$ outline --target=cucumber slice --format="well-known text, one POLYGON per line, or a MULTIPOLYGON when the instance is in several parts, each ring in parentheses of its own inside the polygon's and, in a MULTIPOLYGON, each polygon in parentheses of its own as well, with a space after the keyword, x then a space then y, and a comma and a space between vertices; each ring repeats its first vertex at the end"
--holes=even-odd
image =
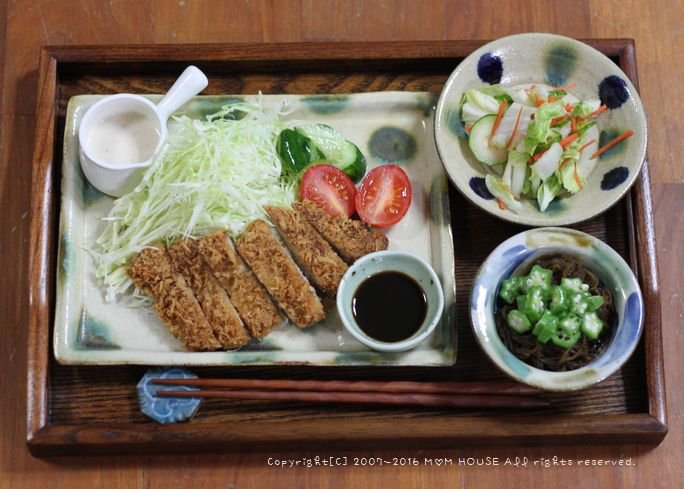
POLYGON ((470 131, 469 138, 469 146, 476 159, 482 163, 490 166, 505 163, 508 157, 508 153, 505 149, 495 147, 489 144, 489 137, 497 115, 486 115, 477 120, 473 125, 470 131))
POLYGON ((311 140, 324 155, 329 162, 343 171, 356 183, 362 179, 366 172, 366 159, 357 146, 348 140, 333 128, 324 124, 311 124, 295 127, 296 131, 310 138, 311 140))

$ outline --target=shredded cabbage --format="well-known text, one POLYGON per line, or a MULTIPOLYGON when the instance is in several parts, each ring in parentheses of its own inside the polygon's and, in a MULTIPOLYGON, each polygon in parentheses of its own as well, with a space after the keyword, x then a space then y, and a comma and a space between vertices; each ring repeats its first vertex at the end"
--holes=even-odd
POLYGON ((96 276, 101 279, 106 289, 106 297, 108 301, 132 288, 132 283, 126 273, 127 263, 131 256, 152 243, 161 241, 167 244, 180 237, 196 237, 218 229, 224 229, 234 236, 242 232, 248 223, 254 219, 266 217, 261 207, 266 204, 289 204, 294 201, 296 183, 281 176, 281 163, 275 148, 275 142, 280 131, 285 127, 279 118, 287 113, 284 106, 266 110, 258 98, 255 102, 244 102, 228 105, 203 120, 193 120, 186 116, 176 117, 163 152, 146 172, 138 186, 130 193, 116 200, 106 220, 106 228, 96 242, 97 246, 92 252, 96 262, 96 276))

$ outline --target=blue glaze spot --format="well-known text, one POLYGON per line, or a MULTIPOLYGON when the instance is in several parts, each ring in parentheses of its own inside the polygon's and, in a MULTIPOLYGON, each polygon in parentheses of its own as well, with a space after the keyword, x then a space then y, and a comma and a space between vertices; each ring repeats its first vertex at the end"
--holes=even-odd
POLYGON ((64 234, 60 242, 58 262, 61 264, 61 278, 65 281, 72 272, 75 265, 74 251, 71 243, 66 234, 64 234))
POLYGON ((443 226, 449 224, 449 199, 446 179, 441 175, 434 179, 431 185, 429 196, 429 217, 431 222, 436 226, 443 226))
POLYGON ((502 61, 499 57, 489 52, 481 56, 478 62, 477 70, 479 78, 483 81, 492 85, 500 83, 503 73, 503 66, 502 61))
POLYGON ((357 365, 361 362, 373 365, 389 365, 396 364, 401 359, 402 353, 383 353, 362 351, 356 352, 349 351, 336 355, 334 361, 333 365, 343 366, 348 365, 350 366, 357 365))
POLYGON ((601 81, 598 88, 599 92, 599 96, 601 103, 606 105, 610 109, 617 109, 627 101, 629 97, 629 93, 625 81, 621 78, 615 75, 611 75, 601 81))
POLYGON ((514 257, 516 257, 522 253, 527 249, 524 245, 517 245, 505 250, 503 253, 503 257, 506 259, 510 259, 514 257))
POLYGON ((438 94, 434 93, 429 93, 425 94, 418 94, 416 101, 416 106, 423 114, 426 117, 432 116, 435 110, 437 104, 438 98, 438 94))
POLYGON ((562 86, 566 84, 576 68, 578 56, 576 49, 568 44, 561 44, 553 47, 547 52, 544 60, 546 76, 546 82, 553 86, 562 86))
POLYGON ((85 205, 88 206, 106 195, 100 191, 93 186, 88 180, 88 179, 84 177, 84 182, 82 188, 82 199, 85 205))
POLYGON ((78 164, 75 176, 76 176, 75 188, 80 190, 82 202, 84 207, 87 207, 106 196, 92 185, 83 172, 80 164, 78 164))
POLYGON ((450 133, 460 139, 466 139, 467 135, 466 135, 464 123, 460 117, 458 109, 454 108, 448 108, 446 114, 445 120, 446 122, 446 126, 450 133))
POLYGON ((487 188, 485 183, 485 179, 481 177, 474 177, 470 179, 469 184, 470 188, 480 197, 486 200, 490 200, 494 198, 487 188))
POLYGON ((190 379, 198 377, 184 368, 173 368, 165 369, 157 368, 148 370, 139 382, 137 386, 138 399, 143 413, 159 423, 165 424, 183 421, 192 417, 196 412, 201 402, 201 398, 169 398, 156 396, 157 391, 164 390, 183 390, 190 391, 198 389, 185 386, 161 385, 154 384, 150 381, 159 378, 173 378, 190 379))
POLYGON ((562 200, 558 198, 554 198, 548 205, 546 209, 542 212, 538 201, 534 198, 534 207, 541 213, 546 215, 558 213, 562 212, 566 210, 565 206, 562 202, 562 200))
POLYGON ((256 341, 252 341, 248 344, 242 347, 240 351, 249 352, 271 352, 283 349, 269 338, 263 338, 262 340, 256 341))
MULTIPOLYGON (((613 129, 605 129, 600 132, 598 146, 602 147, 620 135, 624 131, 613 129)), ((627 139, 620 142, 611 148, 603 152, 598 158, 602 160, 607 159, 624 151, 628 144, 627 139)))
POLYGON ((383 163, 394 163, 401 164, 409 161, 414 157, 417 150, 417 144, 415 138, 405 130, 395 127, 386 126, 380 128, 373 132, 368 143, 369 151, 372 156, 383 163))
POLYGON ((601 357, 597 361, 597 368, 618 360, 619 355, 636 342, 640 334, 643 317, 643 306, 638 294, 634 291, 627 299, 624 309, 622 320, 622 327, 618 330, 608 351, 601 357))
POLYGON ((638 295, 635 291, 628 298, 626 302, 625 309, 625 316, 623 322, 627 324, 632 325, 636 330, 636 327, 640 322, 643 316, 642 305, 638 295))
POLYGON ((622 184, 628 178, 629 174, 628 168, 624 167, 617 167, 607 172, 605 175, 604 175, 600 185, 601 189, 605 191, 613 189, 622 184))
MULTIPOLYGON (((243 355, 239 357, 230 358, 230 363, 236 365, 271 365, 280 359, 278 351, 250 351, 250 355, 243 355)), ((231 354, 228 351, 227 354, 231 354)))
MULTIPOLYGON (((200 98, 192 102, 188 109, 188 114, 194 118, 201 119, 206 119, 214 117, 219 112, 223 110, 228 106, 246 102, 243 97, 231 96, 229 97, 218 97, 200 98)), ((219 117, 220 119, 227 120, 239 120, 245 117, 246 112, 234 108, 234 109, 219 117)))
POLYGON ((83 309, 78 326, 77 335, 77 343, 76 347, 80 349, 93 350, 119 350, 121 347, 112 341, 109 336, 109 328, 107 324, 89 315, 87 311, 83 309))
POLYGON ((328 114, 340 112, 346 108, 349 103, 350 96, 346 95, 334 95, 315 95, 302 98, 302 100, 308 107, 310 111, 319 114, 328 114))
POLYGON ((566 206, 564 204, 562 199, 558 198, 554 198, 547 207, 545 211, 546 214, 557 214, 562 212, 566 210, 566 206))

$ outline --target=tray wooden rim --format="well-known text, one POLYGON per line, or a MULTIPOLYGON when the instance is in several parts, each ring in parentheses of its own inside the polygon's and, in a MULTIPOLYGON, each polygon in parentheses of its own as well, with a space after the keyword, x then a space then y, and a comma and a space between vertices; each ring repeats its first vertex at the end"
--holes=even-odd
MULTIPOLYGON (((161 426, 152 424, 60 425, 50 423, 49 408, 50 374, 49 370, 50 314, 56 233, 59 192, 54 186, 59 158, 54 152, 60 67, 102 63, 190 62, 252 64, 267 61, 319 63, 334 59, 343 64, 347 60, 387 63, 464 57, 487 40, 464 41, 271 43, 141 45, 111 46, 47 46, 42 49, 38 77, 36 133, 33 160, 30 237, 27 402, 27 444, 32 453, 39 456, 72 453, 100 453, 148 451, 182 451, 213 448, 294 448, 339 441, 339 446, 351 448, 363 441, 365 448, 391 445, 446 447, 458 444, 556 444, 602 442, 660 443, 667 431, 661 324, 661 309, 648 161, 627 198, 627 206, 633 216, 629 227, 631 246, 630 260, 639 275, 647 313, 644 340, 648 410, 641 413, 607 415, 591 421, 582 416, 567 416, 530 427, 527 421, 509 415, 494 417, 462 417, 446 426, 437 418, 404 420, 401 432, 388 432, 386 423, 345 422, 343 426, 335 426, 334 420, 313 433, 306 422, 290 422, 274 431, 268 422, 237 430, 229 423, 201 423, 161 426)), ((635 47, 632 39, 583 40, 605 54, 617 58, 621 67, 638 88, 635 47)))

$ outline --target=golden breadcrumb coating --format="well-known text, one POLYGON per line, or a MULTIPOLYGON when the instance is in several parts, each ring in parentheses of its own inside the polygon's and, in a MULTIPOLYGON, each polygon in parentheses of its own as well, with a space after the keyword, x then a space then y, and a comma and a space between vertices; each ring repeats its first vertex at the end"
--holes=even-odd
POLYGON ((194 240, 186 239, 173 244, 168 251, 175 269, 182 275, 194 293, 216 337, 224 349, 234 349, 242 346, 249 342, 250 337, 244 327, 242 321, 227 294, 209 268, 202 257, 194 240))
POLYGON ((334 297, 342 277, 348 268, 346 264, 335 252, 329 244, 298 211, 283 207, 265 206, 264 208, 298 264, 316 288, 329 297, 334 297))
POLYGON ((229 236, 223 231, 218 231, 205 236, 197 242, 198 249, 223 288, 227 291, 229 297, 250 333, 255 339, 260 339, 266 336, 273 329, 284 322, 284 318, 266 291, 238 254, 229 236))
POLYGON ((266 222, 259 219, 250 223, 236 244, 237 250, 253 271, 256 276, 294 324, 301 328, 308 327, 324 319, 325 313, 323 305, 308 281, 274 235, 266 222))
POLYGON ((347 264, 351 264, 359 258, 369 253, 387 249, 389 244, 388 239, 383 233, 367 227, 363 222, 343 216, 334 217, 330 216, 311 201, 307 200, 293 204, 293 207, 303 215, 311 224, 331 245, 347 264))
POLYGON ((174 336, 180 340, 189 350, 198 351, 221 349, 221 345, 215 336, 211 327, 192 291, 183 277, 174 270, 169 255, 162 245, 157 244, 144 249, 134 257, 127 270, 128 274, 138 288, 155 299, 155 310, 174 336))

